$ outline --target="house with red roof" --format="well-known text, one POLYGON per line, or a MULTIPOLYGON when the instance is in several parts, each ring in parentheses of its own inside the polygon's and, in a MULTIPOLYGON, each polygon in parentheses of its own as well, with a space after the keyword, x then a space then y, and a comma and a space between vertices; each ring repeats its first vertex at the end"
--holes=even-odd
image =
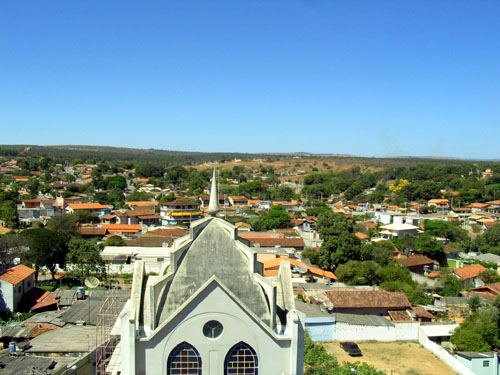
POLYGON ((21 264, 10 268, 0 275, 0 311, 4 311, 17 312, 24 296, 32 290, 34 285, 34 276, 35 270, 24 265, 21 264))
POLYGON ((326 292, 328 300, 332 305, 332 311, 336 312, 356 314, 365 314, 385 316, 394 316, 400 311, 404 312, 412 307, 404 292, 392 292, 381 290, 331 290, 326 292))
POLYGON ((475 294, 481 297, 491 300, 495 300, 500 294, 500 282, 496 282, 498 283, 494 283, 471 289, 470 293, 475 294))
POLYGON ((263 260, 259 262, 263 264, 263 276, 267 277, 270 276, 278 276, 279 271, 281 263, 284 261, 290 262, 289 263, 293 273, 299 274, 303 276, 309 275, 316 280, 332 280, 334 281, 338 279, 333 272, 310 266, 303 262, 296 259, 285 257, 278 257, 278 258, 263 260))
POLYGON ((484 282, 478 278, 479 274, 487 270, 488 269, 480 264, 475 264, 467 266, 461 268, 457 268, 453 271, 455 276, 459 279, 464 280, 464 286, 467 287, 471 286, 476 287, 484 286, 484 282))

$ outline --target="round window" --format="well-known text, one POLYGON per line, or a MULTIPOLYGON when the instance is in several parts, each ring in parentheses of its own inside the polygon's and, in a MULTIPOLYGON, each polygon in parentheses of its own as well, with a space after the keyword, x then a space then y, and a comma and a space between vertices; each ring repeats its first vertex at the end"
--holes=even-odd
POLYGON ((204 336, 210 339, 214 339, 219 337, 222 334, 223 328, 222 324, 220 322, 213 320, 211 320, 206 323, 203 327, 203 332, 204 336))

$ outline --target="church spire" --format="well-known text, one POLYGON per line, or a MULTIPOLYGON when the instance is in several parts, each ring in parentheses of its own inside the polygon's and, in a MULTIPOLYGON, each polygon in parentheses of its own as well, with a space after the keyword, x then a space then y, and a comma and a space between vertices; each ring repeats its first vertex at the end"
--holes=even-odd
POLYGON ((219 211, 218 204, 218 199, 219 199, 218 195, 217 182, 216 173, 216 169, 214 166, 212 181, 208 211, 209 215, 212 216, 216 216, 217 212, 219 211))

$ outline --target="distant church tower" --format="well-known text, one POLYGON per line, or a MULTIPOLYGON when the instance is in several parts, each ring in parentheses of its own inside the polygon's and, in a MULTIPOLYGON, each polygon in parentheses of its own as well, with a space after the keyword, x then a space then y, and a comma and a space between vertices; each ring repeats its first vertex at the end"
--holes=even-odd
POLYGON ((122 375, 184 375, 303 375, 303 352, 304 320, 295 308, 289 262, 281 262, 278 277, 263 277, 258 271, 257 252, 237 240, 237 228, 225 221, 214 217, 218 210, 218 198, 216 173, 214 168, 208 213, 212 216, 193 223, 187 236, 176 240, 170 255, 170 264, 160 276, 146 276, 144 263, 139 261, 135 265, 131 299, 126 305, 119 318, 121 336, 120 349, 115 351, 115 369, 119 369, 122 375))

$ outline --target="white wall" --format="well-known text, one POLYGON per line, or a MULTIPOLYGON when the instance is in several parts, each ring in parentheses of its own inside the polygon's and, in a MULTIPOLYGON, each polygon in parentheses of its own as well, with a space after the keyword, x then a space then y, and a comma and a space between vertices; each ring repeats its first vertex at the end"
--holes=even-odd
POLYGON ((414 341, 418 339, 418 335, 419 323, 397 323, 392 326, 376 326, 356 325, 340 322, 336 322, 333 326, 333 340, 338 341, 414 341))
POLYGON ((475 375, 472 371, 468 369, 465 365, 459 362, 459 360, 454 357, 443 348, 439 345, 431 341, 424 332, 423 330, 419 329, 419 343, 427 349, 433 353, 442 360, 456 372, 461 375, 475 375))
MULTIPOLYGON (((134 267, 134 263, 130 264, 111 264, 107 265, 107 272, 112 273, 133 273, 134 267)), ((145 263, 145 272, 148 273, 154 273, 159 274, 161 270, 162 266, 162 263, 145 263)))
POLYGON ((0 286, 1 292, 0 301, 0 311, 14 311, 15 306, 14 305, 14 286, 11 284, 3 280, 0 280, 0 286))

